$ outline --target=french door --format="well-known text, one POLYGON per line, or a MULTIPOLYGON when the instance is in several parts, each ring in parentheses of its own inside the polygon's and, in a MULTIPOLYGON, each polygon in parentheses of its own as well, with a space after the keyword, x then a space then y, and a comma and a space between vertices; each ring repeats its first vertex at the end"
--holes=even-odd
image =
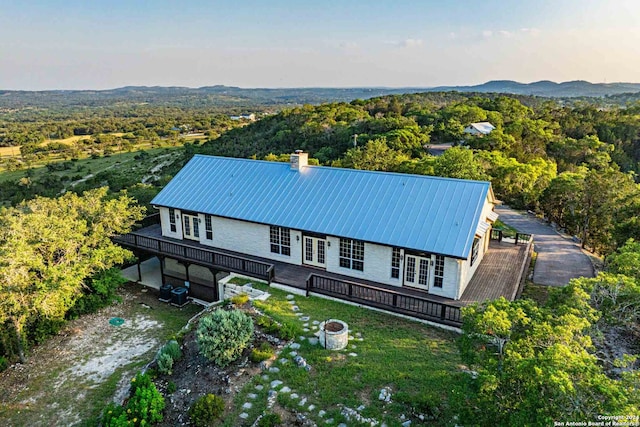
POLYGON ((326 240, 321 238, 305 236, 304 237, 303 260, 305 264, 324 268, 326 265, 326 240))
POLYGON ((197 215, 183 214, 182 213, 183 223, 183 235, 185 239, 189 239, 199 241, 199 219, 197 215))
POLYGON ((405 285, 422 289, 428 290, 429 286, 431 257, 423 257, 411 255, 405 255, 405 279, 404 281, 405 285))

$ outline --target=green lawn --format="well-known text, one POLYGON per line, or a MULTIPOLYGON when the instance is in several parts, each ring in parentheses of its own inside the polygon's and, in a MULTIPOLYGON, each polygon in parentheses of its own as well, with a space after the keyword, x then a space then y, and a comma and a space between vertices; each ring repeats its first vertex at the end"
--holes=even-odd
MULTIPOLYGON (((298 400, 285 393, 278 394, 278 405, 309 413, 310 418, 321 424, 326 422, 317 415, 320 408, 328 412, 323 419, 333 418, 335 425, 346 420, 340 413, 340 404, 355 409, 364 404, 361 414, 392 426, 399 425, 402 414, 413 419, 412 425, 420 425, 421 421, 412 415, 422 414, 434 417, 430 424, 443 425, 452 419, 448 411, 447 398, 452 389, 461 382, 464 375, 459 370, 460 360, 456 344, 457 334, 430 327, 420 323, 317 297, 294 296, 301 313, 310 317, 309 328, 313 326, 312 322, 335 318, 345 321, 349 325, 350 335, 354 336, 346 350, 340 351, 325 350, 318 345, 312 345, 306 340, 300 341, 301 347, 297 352, 305 358, 312 368, 310 372, 295 366, 290 355, 291 349, 285 347, 280 356, 291 359, 285 365, 276 360, 273 365, 280 369, 280 373, 270 373, 267 381, 258 375, 237 397, 235 407, 239 408, 247 400, 246 393, 258 394, 252 408, 246 412, 250 415, 247 421, 255 420, 265 407, 268 387, 271 381, 278 379, 300 396, 308 397, 305 408, 312 404, 317 407, 312 411, 304 411, 298 400), (392 391, 392 402, 385 404, 377 398, 382 387, 390 387, 392 391), (254 387, 262 383, 265 389, 257 393, 254 387)), ((287 292, 255 284, 255 288, 266 289, 273 295, 265 302, 254 302, 254 306, 280 322, 290 322, 301 328, 303 323, 295 314, 286 298, 287 292)), ((242 410, 238 409, 224 421, 227 426, 239 425, 241 420, 237 417, 242 410)), ((236 284, 242 284, 244 279, 235 279, 236 284)), ((311 336, 315 330, 311 329, 305 336, 311 336)))

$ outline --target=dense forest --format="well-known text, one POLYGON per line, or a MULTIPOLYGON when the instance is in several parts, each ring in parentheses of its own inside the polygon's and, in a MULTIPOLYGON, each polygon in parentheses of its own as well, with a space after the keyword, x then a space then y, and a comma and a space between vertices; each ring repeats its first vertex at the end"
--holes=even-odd
POLYGON ((640 238, 640 193, 635 179, 640 169, 640 104, 619 108, 601 109, 589 104, 568 107, 541 98, 502 96, 470 96, 451 92, 383 97, 350 102, 298 107, 265 118, 249 126, 224 133, 220 138, 206 142, 200 151, 215 155, 263 158, 269 154, 280 155, 299 148, 309 152, 322 164, 352 168, 414 173, 459 178, 491 180, 496 195, 504 202, 517 208, 534 210, 583 241, 584 246, 601 253, 609 253, 630 238, 640 238), (497 128, 487 136, 477 137, 465 134, 464 129, 470 122, 490 121, 497 128), (437 157, 429 155, 429 146, 448 142, 458 146, 437 157))

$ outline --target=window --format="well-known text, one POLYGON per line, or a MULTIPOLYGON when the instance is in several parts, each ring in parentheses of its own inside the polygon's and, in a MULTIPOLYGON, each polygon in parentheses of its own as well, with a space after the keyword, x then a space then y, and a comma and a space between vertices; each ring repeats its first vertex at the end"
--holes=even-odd
POLYGON ((205 225, 206 239, 211 240, 213 239, 212 222, 212 216, 208 214, 205 214, 205 225))
POLYGON ((400 269, 400 248, 393 248, 392 250, 391 267, 391 278, 399 279, 400 269))
POLYGON ((173 232, 177 232, 176 221, 175 209, 173 208, 169 208, 169 213, 170 231, 173 232))
POLYGON ((435 259, 434 282, 434 287, 443 288, 444 269, 445 257, 441 255, 436 255, 435 259))
POLYGON ((344 268, 349 268, 354 270, 363 271, 364 253, 364 242, 356 240, 340 238, 339 265, 344 268))
POLYGON ((199 238, 199 224, 200 220, 199 217, 195 216, 191 216, 191 219, 193 223, 193 236, 197 238, 199 238))
POLYGON ((480 239, 476 237, 474 240, 472 248, 471 261, 470 265, 473 266, 473 265, 477 259, 479 251, 479 247, 480 239))
POLYGON ((290 256, 291 251, 290 246, 290 229, 288 228, 274 226, 270 226, 270 240, 271 252, 288 256, 290 256))

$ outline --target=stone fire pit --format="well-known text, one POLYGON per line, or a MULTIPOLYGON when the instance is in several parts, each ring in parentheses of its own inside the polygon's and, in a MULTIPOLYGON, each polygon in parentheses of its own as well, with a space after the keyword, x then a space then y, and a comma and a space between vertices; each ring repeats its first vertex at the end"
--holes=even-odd
POLYGON ((321 323, 320 322, 318 335, 320 344, 326 349, 335 350, 340 350, 346 348, 348 344, 348 325, 343 321, 335 319, 330 319, 321 323))

